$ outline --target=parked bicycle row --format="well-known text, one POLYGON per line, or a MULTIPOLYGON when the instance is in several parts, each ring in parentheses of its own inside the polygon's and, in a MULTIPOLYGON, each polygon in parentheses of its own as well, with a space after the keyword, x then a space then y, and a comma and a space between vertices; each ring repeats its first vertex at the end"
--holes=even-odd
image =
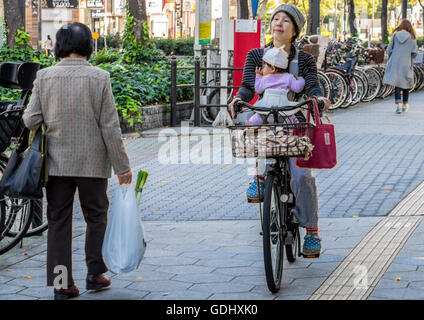
MULTIPOLYGON (((370 49, 365 49, 360 40, 355 37, 344 42, 334 40, 329 42, 321 68, 318 72, 318 78, 322 92, 332 103, 330 110, 334 110, 338 108, 347 108, 360 102, 368 102, 380 98, 385 98, 394 93, 394 86, 383 83, 386 66, 385 62, 387 58, 384 47, 378 47, 370 49)), ((414 84, 409 92, 418 91, 424 89, 424 66, 421 62, 413 64, 414 78, 414 84)), ((302 39, 299 44, 301 47, 306 45, 306 51, 310 50, 310 39, 302 39)))

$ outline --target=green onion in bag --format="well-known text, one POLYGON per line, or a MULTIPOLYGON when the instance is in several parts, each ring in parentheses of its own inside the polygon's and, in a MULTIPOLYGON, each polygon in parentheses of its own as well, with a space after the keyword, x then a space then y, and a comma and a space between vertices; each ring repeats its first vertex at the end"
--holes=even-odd
POLYGON ((137 205, 140 206, 141 202, 141 195, 148 176, 148 172, 143 170, 139 170, 137 174, 137 178, 135 188, 135 194, 137 205))

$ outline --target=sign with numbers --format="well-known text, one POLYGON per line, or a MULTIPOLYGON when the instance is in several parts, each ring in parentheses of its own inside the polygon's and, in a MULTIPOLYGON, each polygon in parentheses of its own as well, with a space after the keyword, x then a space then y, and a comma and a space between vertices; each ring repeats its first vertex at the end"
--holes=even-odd
POLYGON ((48 8, 78 8, 78 0, 47 0, 47 4, 48 8))

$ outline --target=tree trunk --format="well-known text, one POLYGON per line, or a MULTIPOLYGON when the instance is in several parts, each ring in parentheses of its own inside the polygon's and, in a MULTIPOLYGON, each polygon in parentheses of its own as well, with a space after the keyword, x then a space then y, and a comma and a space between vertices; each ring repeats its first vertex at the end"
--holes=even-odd
POLYGON ((25 26, 25 5, 24 0, 3 0, 4 6, 4 12, 7 34, 7 43, 10 48, 13 48, 15 44, 15 37, 18 30, 25 26))
POLYGON ((356 37, 357 35, 355 21, 355 11, 354 0, 347 0, 348 8, 348 20, 350 32, 352 37, 356 37))
POLYGON ((307 20, 307 25, 306 34, 311 35, 312 33, 313 15, 313 10, 314 0, 309 0, 309 6, 307 20))
POLYGON ((134 20, 133 19, 134 25, 134 34, 137 41, 137 42, 142 43, 143 41, 143 22, 147 22, 146 4, 145 0, 128 0, 130 14, 133 16, 134 20))
POLYGON ((238 19, 249 19, 249 13, 248 0, 236 0, 238 1, 238 5, 237 9, 238 19))
POLYGON ((382 0, 382 4, 381 21, 381 38, 384 43, 386 43, 388 40, 387 27, 387 20, 388 4, 388 0, 382 0))

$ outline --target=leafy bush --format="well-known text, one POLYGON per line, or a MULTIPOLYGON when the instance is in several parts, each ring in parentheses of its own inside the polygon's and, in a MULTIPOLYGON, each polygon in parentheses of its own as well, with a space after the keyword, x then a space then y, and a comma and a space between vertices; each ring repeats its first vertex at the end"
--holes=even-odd
POLYGON ((185 39, 154 39, 153 42, 157 48, 162 50, 166 55, 182 55, 193 56, 194 54, 193 46, 194 44, 194 38, 189 38, 185 39))
MULTIPOLYGON (((148 39, 148 29, 144 24, 144 36, 143 43, 137 43, 131 30, 132 18, 128 15, 128 27, 121 40, 125 50, 118 50, 111 48, 100 50, 89 59, 91 64, 110 72, 112 87, 118 112, 130 125, 134 125, 134 121, 141 121, 142 108, 147 105, 166 104, 170 102, 170 85, 171 67, 166 57, 161 50, 157 49, 153 42, 148 39)), ((11 49, 5 45, 0 48, 0 61, 11 61, 18 62, 31 61, 40 63, 42 68, 52 66, 57 62, 54 58, 45 56, 43 52, 36 51, 28 45, 29 38, 26 33, 18 33, 19 40, 16 47, 11 49)), ((19 99, 20 91, 0 87, 0 101, 14 101, 19 99)), ((193 83, 194 70, 179 70, 178 75, 178 84, 193 83)), ((176 97, 180 100, 188 100, 193 98, 193 88, 178 88, 176 97)), ((179 66, 194 65, 193 58, 186 58, 178 62, 179 66)))
MULTIPOLYGON (((111 34, 106 36, 106 45, 108 49, 111 48, 119 49, 121 46, 121 39, 119 35, 120 34, 111 34)), ((100 37, 97 41, 97 49, 100 50, 104 49, 105 45, 104 44, 104 37, 100 37)))

